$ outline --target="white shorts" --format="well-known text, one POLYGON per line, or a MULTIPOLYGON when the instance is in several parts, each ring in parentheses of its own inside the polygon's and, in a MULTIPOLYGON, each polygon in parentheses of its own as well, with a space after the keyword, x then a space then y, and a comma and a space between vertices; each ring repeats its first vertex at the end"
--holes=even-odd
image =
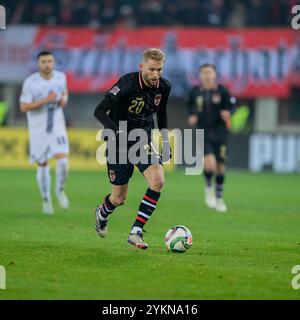
POLYGON ((65 130, 58 132, 53 132, 50 134, 46 134, 41 137, 37 136, 30 135, 30 162, 32 163, 36 162, 39 163, 43 163, 54 157, 57 153, 69 154, 69 144, 67 134, 65 130))

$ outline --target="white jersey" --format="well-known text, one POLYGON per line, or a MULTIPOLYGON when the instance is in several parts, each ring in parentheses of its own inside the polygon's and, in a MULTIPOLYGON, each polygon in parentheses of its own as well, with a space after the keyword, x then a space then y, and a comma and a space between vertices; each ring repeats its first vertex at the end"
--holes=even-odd
POLYGON ((28 124, 30 143, 30 156, 32 162, 43 162, 47 160, 57 153, 69 153, 69 147, 68 143, 64 116, 62 108, 59 106, 59 102, 62 98, 63 93, 67 91, 66 77, 64 73, 59 71, 53 71, 53 75, 51 79, 46 79, 42 78, 39 72, 34 73, 27 78, 24 82, 20 99, 20 103, 30 103, 47 97, 51 91, 55 92, 57 96, 57 101, 45 104, 37 109, 26 111, 28 124))

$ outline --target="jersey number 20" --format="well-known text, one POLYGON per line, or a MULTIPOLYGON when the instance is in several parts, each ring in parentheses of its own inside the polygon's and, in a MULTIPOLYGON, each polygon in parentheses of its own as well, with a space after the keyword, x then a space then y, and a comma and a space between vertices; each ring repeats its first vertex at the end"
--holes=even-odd
POLYGON ((139 114, 142 110, 145 104, 145 102, 141 99, 143 98, 136 98, 136 99, 131 101, 131 104, 128 110, 128 112, 135 113, 135 114, 139 114))

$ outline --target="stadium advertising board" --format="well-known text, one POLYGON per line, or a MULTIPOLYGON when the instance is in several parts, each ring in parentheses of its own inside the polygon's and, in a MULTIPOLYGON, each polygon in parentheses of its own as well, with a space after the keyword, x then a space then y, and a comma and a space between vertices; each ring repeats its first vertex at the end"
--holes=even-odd
MULTIPOLYGON (((136 69, 142 52, 147 47, 161 47, 166 54, 165 77, 171 80, 173 88, 172 94, 176 96, 184 95, 188 86, 197 82, 198 68, 202 63, 209 62, 215 63, 219 71, 221 81, 231 89, 232 93, 240 97, 274 96, 281 97, 288 97, 291 81, 298 82, 300 68, 296 68, 299 62, 300 48, 295 32, 291 29, 284 28, 260 30, 256 29, 230 30, 203 29, 193 28, 186 29, 180 28, 160 28, 141 28, 137 30, 118 30, 108 33, 104 33, 84 28, 38 28, 30 35, 32 44, 28 62, 17 67, 27 66, 27 73, 32 72, 36 64, 35 57, 36 52, 42 49, 52 50, 57 58, 58 67, 68 74, 69 87, 72 92, 97 92, 109 89, 119 76, 136 69)), ((8 68, 16 68, 8 53, 14 54, 14 44, 6 40, 3 44, 2 52, 7 58, 5 62, 8 68)), ((22 81, 24 74, 24 69, 22 73, 14 72, 5 72, 0 75, 0 80, 6 81, 10 74, 20 75, 18 80, 22 81)), ((27 31, 23 29, 13 39, 22 38, 27 31)))
POLYGON ((251 171, 258 172, 268 169, 278 173, 300 172, 300 135, 292 134, 255 134, 250 137, 249 156, 249 168, 251 171))
MULTIPOLYGON (((9 167, 16 168, 33 168, 36 166, 29 163, 29 138, 27 129, 19 128, 4 128, 0 130, 0 167, 5 168, 9 167)), ((107 166, 100 166, 96 161, 96 150, 100 143, 96 141, 96 130, 70 129, 68 133, 70 145, 70 165, 71 169, 82 169, 87 170, 92 169, 105 169, 107 166)))
MULTIPOLYGON (((97 140, 97 131, 93 129, 72 129, 74 128, 68 130, 68 135, 70 146, 70 165, 71 169, 86 170, 106 170, 106 164, 99 163, 96 159, 96 155, 97 149, 105 142, 97 140)), ((23 128, 0 128, 0 168, 33 168, 36 166, 29 163, 29 138, 27 129, 23 128)), ((167 170, 174 170, 174 162, 172 159, 169 164, 164 164, 164 168, 167 170)), ((158 141, 158 137, 157 135, 153 137, 158 141)), ((101 134, 99 130, 99 137, 101 134)))

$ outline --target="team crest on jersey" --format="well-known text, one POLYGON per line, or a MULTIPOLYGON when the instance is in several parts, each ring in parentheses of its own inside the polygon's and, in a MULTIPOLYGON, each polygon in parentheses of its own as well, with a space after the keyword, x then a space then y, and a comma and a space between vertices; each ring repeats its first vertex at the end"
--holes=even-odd
POLYGON ((156 96, 155 94, 154 103, 157 107, 158 106, 161 100, 162 95, 161 94, 157 94, 156 96))
POLYGON ((215 93, 213 94, 212 95, 212 102, 216 104, 220 103, 221 102, 221 98, 220 94, 216 93, 215 93))
POLYGON ((121 89, 117 86, 114 86, 109 92, 116 96, 120 90, 121 89))
POLYGON ((109 170, 109 175, 111 183, 112 182, 115 180, 116 176, 115 175, 115 171, 113 170, 109 170))

